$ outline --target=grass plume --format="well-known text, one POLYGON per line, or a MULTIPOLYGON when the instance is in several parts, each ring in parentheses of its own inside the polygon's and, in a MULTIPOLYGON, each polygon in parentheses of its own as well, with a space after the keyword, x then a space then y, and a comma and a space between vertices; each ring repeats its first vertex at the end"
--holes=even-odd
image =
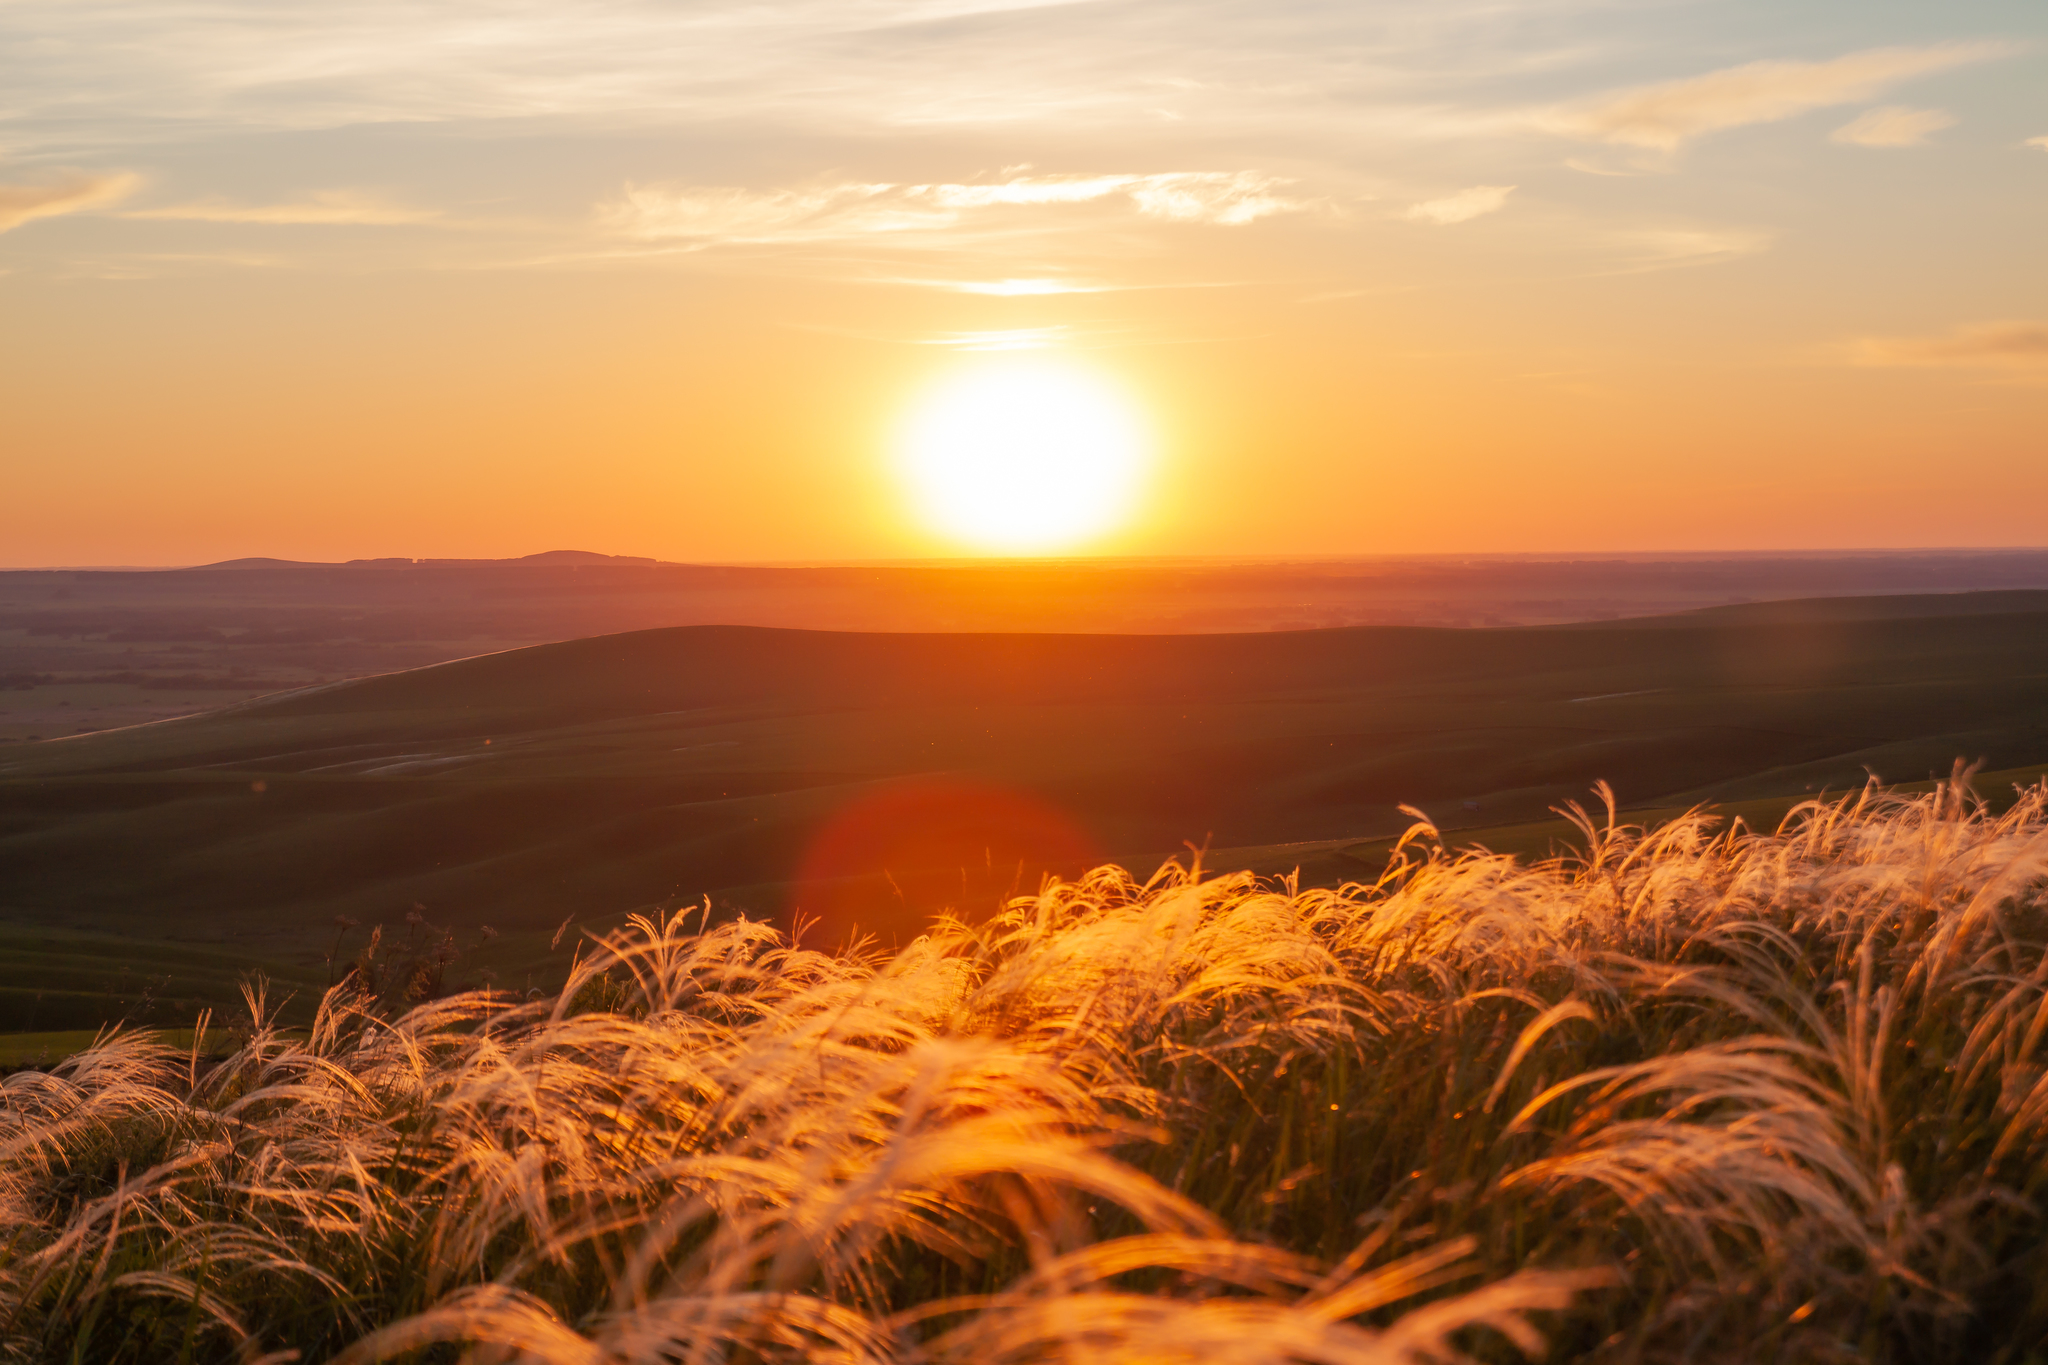
POLYGON ((386 1360, 1023 1365, 1054 1361, 1357 1365, 1461 1359, 2017 1361, 2048 1332, 2041 1199, 2048 1161, 2048 790, 1993 813, 1961 772, 1934 794, 1808 802, 1770 833, 1696 814, 1648 831, 1575 810, 1584 847, 1544 862, 1448 850, 1420 823, 1377 882, 1320 890, 1172 865, 1142 884, 1112 866, 1015 901, 983 925, 944 919, 899 954, 810 952, 763 924, 645 916, 592 946, 556 995, 531 1001, 473 993, 408 1005, 370 995, 361 972, 329 991, 309 1037, 280 1032, 257 991, 223 1062, 115 1032, 47 1073, 19 1071, 0 1085, 0 1350, 22 1360, 386 1360))

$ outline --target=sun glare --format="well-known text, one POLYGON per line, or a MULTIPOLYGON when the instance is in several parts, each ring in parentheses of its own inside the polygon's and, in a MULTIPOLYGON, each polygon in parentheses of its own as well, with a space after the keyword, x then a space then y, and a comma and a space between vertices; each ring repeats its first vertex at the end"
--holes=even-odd
POLYGON ((944 536, 995 552, 1034 553, 1071 547, 1114 529, 1128 519, 1138 499, 1150 459, 1149 437, 1129 402, 1101 378, 1065 363, 1033 358, 992 363, 955 374, 924 396, 903 428, 899 449, 900 469, 921 519, 944 536))

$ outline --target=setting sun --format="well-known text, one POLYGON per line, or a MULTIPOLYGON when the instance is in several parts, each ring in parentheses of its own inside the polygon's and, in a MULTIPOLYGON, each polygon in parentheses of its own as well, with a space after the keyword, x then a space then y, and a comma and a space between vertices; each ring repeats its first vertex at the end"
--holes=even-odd
POLYGON ((1128 400, 1102 379, 1064 363, 1035 360, 993 363, 947 378, 922 397, 905 425, 900 442, 900 468, 919 518, 939 534, 990 551, 1029 553, 1070 547, 1116 528, 1128 518, 1139 496, 1151 454, 1149 437, 1128 400))

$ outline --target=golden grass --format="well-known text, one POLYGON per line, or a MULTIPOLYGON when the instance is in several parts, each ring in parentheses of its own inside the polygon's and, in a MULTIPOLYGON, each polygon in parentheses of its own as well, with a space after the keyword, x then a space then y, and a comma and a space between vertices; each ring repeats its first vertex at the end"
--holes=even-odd
POLYGON ((1441 849, 1419 824, 1377 884, 1319 891, 1169 866, 1144 886, 1112 867, 1017 901, 985 926, 946 921, 896 956, 797 950, 763 924, 642 919, 593 947, 557 996, 527 1003, 471 993, 392 1016, 337 988, 308 1038, 277 1031, 257 990, 225 1062, 125 1034, 0 1087, 0 1342, 22 1360, 425 1359, 1031 1365, 1041 1362, 1397 1362, 1526 1356, 1615 1360, 2021 1359, 2048 1331, 2040 1199, 2048 1150, 2048 788, 1993 817, 1959 775, 1937 793, 1805 804, 1770 834, 1691 815, 1648 832, 1583 817, 1584 854, 1537 864, 1441 849))
MULTIPOLYGON (((44 1069, 92 1045, 105 1032, 104 1028, 26 1033, 0 1033, 0 1068, 34 1067, 44 1069)), ((149 1029, 150 1037, 174 1050, 188 1049, 193 1041, 194 1030, 186 1029, 149 1029)))

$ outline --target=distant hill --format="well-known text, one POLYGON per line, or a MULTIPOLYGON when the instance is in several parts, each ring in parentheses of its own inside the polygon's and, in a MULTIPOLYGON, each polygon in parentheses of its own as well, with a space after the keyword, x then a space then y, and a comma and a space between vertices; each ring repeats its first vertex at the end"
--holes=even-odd
POLYGON ((266 557, 246 557, 197 566, 187 569, 170 570, 166 572, 227 571, 255 571, 285 569, 333 567, 329 564, 311 561, 296 561, 266 557))
POLYGON ((1655 625, 1674 628, 1717 628, 1727 625, 1794 625, 1930 617, 1997 615, 2048 612, 2048 589, 2009 589, 1993 591, 1894 594, 1879 596, 1810 598, 1705 607, 1664 617, 1584 623, 1588 629, 1655 625))
POLYGON ((532 564, 629 564, 652 565, 658 562, 655 558, 604 554, 577 550, 554 550, 522 556, 510 562, 532 564))
POLYGON ((630 565, 653 566, 660 562, 653 558, 612 555, 576 550, 555 550, 506 559, 422 559, 414 562, 420 565, 439 566, 519 565, 550 567, 593 565, 630 565))
POLYGON ((551 567, 586 565, 630 565, 653 566, 661 561, 647 557, 611 555, 581 550, 553 550, 512 558, 482 559, 438 558, 414 559, 400 557, 350 560, 338 565, 334 562, 300 561, 263 557, 248 557, 195 566, 178 572, 325 568, 344 567, 474 566, 520 565, 551 567))
POLYGON ((416 903, 451 921, 544 937, 569 914, 601 918, 669 897, 710 893, 722 913, 818 913, 902 933, 942 904, 985 910, 1011 885, 1098 855, 1150 866, 1191 842, 1223 849, 1322 841, 1318 876, 1372 875, 1412 802, 1452 829, 1530 822, 1604 778, 1634 807, 1769 797, 1944 773, 1958 755, 2008 770, 2048 760, 2048 593, 1905 600, 1763 604, 1610 624, 1486 630, 1395 628, 1169 636, 833 633, 722 626, 643 631, 527 648, 293 692, 190 719, 0 750, 0 921, 55 932, 210 941, 306 963, 337 916, 390 923, 416 903), (937 843, 904 842, 889 822, 940 829, 937 843))
POLYGON ((415 561, 407 556, 324 564, 253 558, 184 571, 0 570, 0 747, 189 714, 284 687, 376 675, 522 646, 653 628, 706 624, 875 632, 1186 634, 1371 626, 1492 627, 1632 620, 1704 607, 1785 599, 1911 594, 1849 611, 1938 615, 1942 601, 1990 590, 2048 590, 2048 550, 1633 557, 1392 557, 1321 561, 1120 559, 817 565, 671 564, 581 550, 552 550, 515 559, 415 561))

